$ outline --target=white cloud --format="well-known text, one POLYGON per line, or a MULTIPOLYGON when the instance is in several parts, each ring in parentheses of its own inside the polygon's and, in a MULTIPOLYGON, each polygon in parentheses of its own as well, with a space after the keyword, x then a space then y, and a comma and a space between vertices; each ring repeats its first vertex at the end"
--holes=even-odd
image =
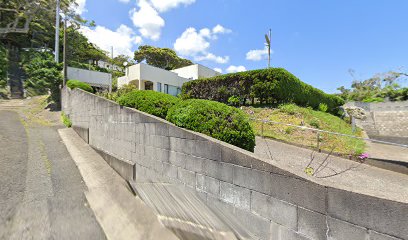
POLYGON ((136 35, 132 29, 125 25, 121 25, 115 32, 105 27, 101 26, 97 26, 96 28, 92 29, 88 27, 81 27, 80 32, 88 38, 90 42, 95 44, 103 50, 110 52, 113 45, 114 51, 114 56, 122 54, 129 56, 133 55, 132 49, 135 44, 139 44, 142 42, 142 38, 136 35))
POLYGON ((220 68, 214 68, 214 70, 220 73, 223 73, 223 70, 220 68))
POLYGON ((120 2, 125 3, 129 3, 131 1, 129 0, 117 0, 120 2))
POLYGON ((208 51, 210 47, 212 41, 216 39, 218 34, 227 33, 227 29, 221 26, 222 25, 218 25, 211 30, 208 28, 204 28, 198 31, 194 28, 191 27, 186 29, 179 38, 177 38, 174 44, 174 49, 180 54, 186 57, 194 57, 195 61, 200 61, 207 60, 212 61, 223 64, 229 61, 229 56, 220 57, 213 54, 208 51))
POLYGON ((75 0, 75 1, 77 5, 73 4, 72 3, 71 7, 75 12, 76 14, 80 15, 85 12, 87 12, 86 7, 85 9, 86 1, 87 0, 75 0))
POLYGON ((184 5, 186 6, 194 3, 196 1, 194 0, 150 0, 152 6, 160 12, 165 12, 174 8, 176 8, 180 6, 180 5, 184 5))
POLYGON ((201 61, 206 60, 213 61, 217 63, 224 64, 228 62, 229 60, 229 56, 221 57, 222 56, 217 56, 211 53, 209 53, 206 55, 194 57, 195 61, 201 61))
POLYGON ((268 56, 268 49, 266 46, 265 49, 261 50, 250 50, 246 55, 246 59, 248 60, 255 61, 259 61, 267 58, 268 56))
POLYGON ((145 0, 139 0, 138 5, 139 9, 132 9, 130 12, 131 18, 135 26, 139 28, 139 32, 141 33, 143 37, 151 39, 155 41, 159 40, 161 34, 161 30, 165 25, 165 21, 151 5, 145 0))
POLYGON ((230 66, 225 70, 229 73, 242 72, 246 71, 246 68, 243 66, 236 66, 232 65, 230 66))
POLYGON ((213 31, 214 34, 220 34, 231 33, 232 31, 232 30, 225 28, 219 24, 218 25, 214 27, 212 31, 213 31))

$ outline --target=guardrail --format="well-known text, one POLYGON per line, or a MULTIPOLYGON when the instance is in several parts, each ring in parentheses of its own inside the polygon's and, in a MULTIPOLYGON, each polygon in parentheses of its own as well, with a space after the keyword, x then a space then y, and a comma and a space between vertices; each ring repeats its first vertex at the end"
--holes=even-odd
POLYGON ((283 125, 300 129, 305 130, 307 130, 318 133, 317 134, 316 140, 317 138, 317 149, 320 150, 320 133, 325 133, 339 136, 352 138, 357 139, 384 144, 397 146, 401 147, 408 148, 408 145, 401 144, 395 143, 379 140, 355 136, 341 133, 328 131, 309 127, 286 123, 279 122, 268 120, 263 119, 249 118, 253 121, 261 122, 261 136, 264 137, 264 124, 270 124, 283 125))

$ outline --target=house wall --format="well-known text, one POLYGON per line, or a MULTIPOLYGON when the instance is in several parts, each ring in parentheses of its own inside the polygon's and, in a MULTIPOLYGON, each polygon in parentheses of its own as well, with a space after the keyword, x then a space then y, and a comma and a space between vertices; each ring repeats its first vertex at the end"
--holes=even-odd
POLYGON ((198 133, 179 128, 166 121, 139 111, 120 106, 110 101, 78 89, 62 89, 62 109, 71 119, 76 130, 82 129, 79 133, 89 140, 90 145, 105 155, 109 155, 109 163, 128 180, 155 182, 166 182, 183 185, 192 188, 209 205, 214 205, 227 211, 260 239, 293 240, 321 239, 368 240, 389 240, 408 239, 408 204, 348 191, 336 187, 324 185, 316 179, 310 179, 305 175, 296 175, 288 169, 281 169, 249 152, 198 133), (125 166, 134 167, 134 172, 123 170, 125 166))
POLYGON ((212 69, 206 67, 199 64, 189 66, 173 70, 171 71, 176 73, 181 77, 189 79, 194 80, 201 78, 207 78, 217 76, 221 74, 212 69))
POLYGON ((107 73, 100 72, 70 67, 68 67, 67 70, 67 78, 70 80, 78 80, 82 82, 84 82, 96 87, 104 87, 108 88, 111 87, 111 78, 112 80, 111 74, 107 73))
POLYGON ((161 87, 162 91, 160 92, 164 92, 164 83, 175 88, 181 88, 183 84, 189 80, 179 76, 175 73, 162 69, 145 64, 138 64, 128 68, 126 71, 127 72, 127 76, 118 79, 118 86, 119 88, 133 80, 142 80, 142 89, 144 89, 144 82, 149 81, 153 82, 153 90, 157 92, 157 84, 161 82, 161 87))

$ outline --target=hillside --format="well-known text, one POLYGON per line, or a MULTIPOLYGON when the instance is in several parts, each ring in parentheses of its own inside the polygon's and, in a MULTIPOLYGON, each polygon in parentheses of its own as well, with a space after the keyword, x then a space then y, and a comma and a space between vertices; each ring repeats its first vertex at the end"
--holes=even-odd
MULTIPOLYGON (((293 104, 287 104, 274 108, 245 107, 244 111, 249 115, 251 119, 260 119, 306 127, 352 135, 361 137, 362 133, 361 129, 357 129, 356 133, 353 134, 351 124, 338 117, 325 112, 317 111, 307 108, 299 107, 293 104)), ((289 143, 317 149, 317 133, 310 130, 300 129, 296 127, 269 123, 263 125, 263 136, 275 139, 289 143)), ((320 133, 319 142, 321 150, 330 152, 332 150, 336 153, 346 156, 350 155, 357 156, 364 152, 365 144, 363 140, 355 139, 347 137, 338 136, 326 133, 320 133)), ((253 120, 252 121, 257 136, 262 136, 262 122, 253 120)))

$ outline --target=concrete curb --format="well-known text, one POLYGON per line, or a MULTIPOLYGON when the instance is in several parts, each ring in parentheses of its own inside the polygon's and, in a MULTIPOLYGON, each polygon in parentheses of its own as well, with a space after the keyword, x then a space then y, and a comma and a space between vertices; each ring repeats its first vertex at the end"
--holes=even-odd
POLYGON ((107 239, 138 239, 142 240, 165 239, 178 239, 172 232, 164 227, 159 221, 157 217, 149 207, 131 193, 125 180, 120 177, 105 161, 100 155, 81 139, 73 129, 60 129, 58 131, 71 156, 78 168, 89 190, 85 194, 90 206, 106 235, 107 239))

